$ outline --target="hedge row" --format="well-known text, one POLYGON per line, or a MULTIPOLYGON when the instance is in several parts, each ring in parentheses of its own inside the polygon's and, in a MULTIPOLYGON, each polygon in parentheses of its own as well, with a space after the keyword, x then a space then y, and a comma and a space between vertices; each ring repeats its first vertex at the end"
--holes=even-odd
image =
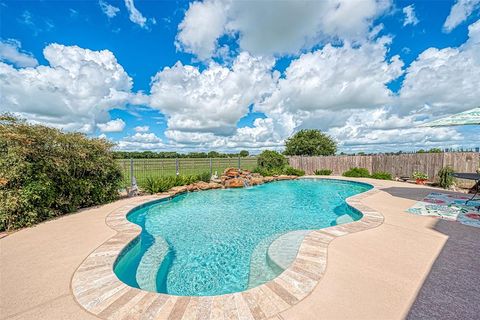
POLYGON ((7 115, 0 115, 0 230, 9 230, 32 225, 53 217, 74 211, 79 208, 109 202, 117 198, 121 179, 121 172, 111 152, 112 144, 103 139, 89 139, 85 135, 77 133, 65 133, 59 130, 39 125, 32 125, 7 115))

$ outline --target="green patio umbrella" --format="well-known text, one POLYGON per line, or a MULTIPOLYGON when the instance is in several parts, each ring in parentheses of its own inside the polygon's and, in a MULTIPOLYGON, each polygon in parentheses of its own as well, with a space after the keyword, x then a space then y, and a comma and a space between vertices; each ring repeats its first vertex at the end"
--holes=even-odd
POLYGON ((450 126, 473 125, 480 125, 480 107, 478 107, 473 109, 456 114, 443 118, 432 121, 420 125, 417 127, 431 127, 450 126))

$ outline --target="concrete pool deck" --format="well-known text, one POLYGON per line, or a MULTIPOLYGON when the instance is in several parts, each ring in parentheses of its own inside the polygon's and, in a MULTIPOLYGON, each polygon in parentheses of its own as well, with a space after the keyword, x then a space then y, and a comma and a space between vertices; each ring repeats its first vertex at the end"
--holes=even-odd
MULTIPOLYGON (((365 179, 348 179, 367 182, 375 185, 381 191, 362 199, 362 203, 380 212, 385 218, 384 223, 375 228, 337 238, 329 244, 327 268, 323 277, 311 294, 294 306, 279 314, 279 319, 358 319, 445 318, 473 319, 480 311, 477 301, 480 297, 480 259, 478 253, 480 246, 480 229, 428 217, 414 216, 403 211, 429 193, 439 189, 396 182, 365 179)), ((145 197, 126 199, 47 222, 12 234, 0 240, 1 261, 0 272, 0 319, 97 319, 77 304, 70 288, 71 279, 76 269, 92 251, 117 233, 105 224, 106 217, 115 210, 126 205, 143 202, 145 197)))

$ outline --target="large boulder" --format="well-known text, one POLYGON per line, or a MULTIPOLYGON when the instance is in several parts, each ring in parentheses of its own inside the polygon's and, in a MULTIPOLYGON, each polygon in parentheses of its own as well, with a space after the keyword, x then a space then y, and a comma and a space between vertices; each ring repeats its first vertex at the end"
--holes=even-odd
POLYGON ((253 177, 248 181, 250 181, 249 184, 253 186, 254 185, 259 185, 264 183, 264 178, 262 177, 253 177))
POLYGON ((225 187, 230 188, 240 188, 245 186, 244 180, 241 178, 231 178, 233 179, 226 180, 225 183, 225 187))
POLYGON ((240 170, 236 168, 226 168, 224 172, 224 176, 231 178, 234 178, 240 176, 240 170))
POLYGON ((271 182, 275 180, 275 178, 271 176, 265 176, 267 177, 263 177, 263 181, 269 183, 267 182, 271 182))
POLYGON ((212 182, 208 182, 208 183, 203 181, 199 181, 194 184, 195 186, 198 190, 202 190, 217 189, 222 187, 222 185, 218 183, 212 182))
POLYGON ((188 191, 188 187, 186 186, 179 186, 171 188, 168 192, 169 195, 173 196, 178 194, 183 193, 188 191))
POLYGON ((209 185, 209 189, 219 189, 223 187, 220 183, 211 182, 207 185, 209 185))

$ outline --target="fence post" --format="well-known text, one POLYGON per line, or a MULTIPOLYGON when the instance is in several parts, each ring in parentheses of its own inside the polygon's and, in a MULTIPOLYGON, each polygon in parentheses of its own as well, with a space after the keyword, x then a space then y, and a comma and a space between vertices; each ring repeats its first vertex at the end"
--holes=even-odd
POLYGON ((134 181, 134 173, 133 160, 131 157, 130 162, 130 178, 131 186, 133 189, 134 181))
POLYGON ((242 157, 238 156, 238 169, 241 169, 241 158, 242 157))
POLYGON ((210 172, 210 176, 214 175, 213 174, 213 173, 212 158, 209 158, 209 164, 210 172))
POLYGON ((176 163, 175 161, 176 167, 176 174, 178 177, 179 173, 179 160, 180 159, 176 158, 176 163))

